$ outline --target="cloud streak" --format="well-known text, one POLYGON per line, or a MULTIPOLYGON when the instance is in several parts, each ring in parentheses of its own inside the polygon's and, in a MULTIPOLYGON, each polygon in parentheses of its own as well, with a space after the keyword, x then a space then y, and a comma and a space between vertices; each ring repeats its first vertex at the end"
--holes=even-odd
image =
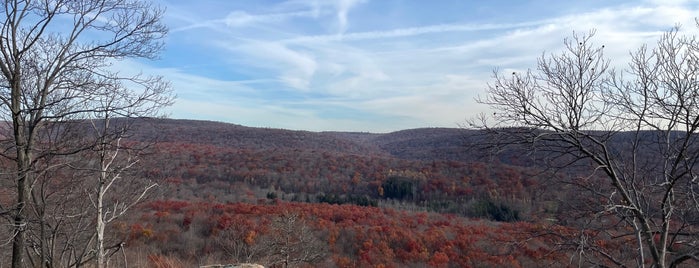
POLYGON ((349 23, 348 20, 348 14, 352 7, 367 1, 363 0, 340 0, 337 3, 337 17, 339 25, 339 33, 342 34, 346 31, 349 23))
POLYGON ((282 13, 277 13, 258 15, 251 15, 244 11, 234 11, 228 14, 228 16, 223 20, 228 27, 243 27, 248 26, 252 24, 263 23, 274 23, 283 22, 295 18, 312 17, 316 16, 316 12, 312 10, 308 11, 302 11, 282 13))
POLYGON ((542 52, 557 53, 561 48, 563 39, 575 32, 585 32, 597 28, 596 43, 606 46, 606 54, 619 66, 623 66, 630 51, 645 43, 652 43, 657 36, 677 23, 683 24, 687 33, 696 32, 693 14, 699 14, 699 8, 695 2, 625 2, 604 6, 583 5, 551 15, 551 11, 537 14, 488 2, 479 3, 472 9, 493 10, 515 15, 506 21, 477 13, 460 15, 466 11, 457 9, 426 12, 431 8, 430 1, 419 1, 393 6, 391 1, 332 0, 289 0, 263 6, 249 3, 227 2, 227 6, 213 8, 213 14, 198 13, 190 6, 175 6, 176 17, 171 18, 175 26, 171 32, 171 54, 163 55, 168 63, 150 68, 171 78, 181 98, 172 113, 176 117, 209 118, 248 125, 314 130, 387 131, 425 126, 453 127, 466 118, 487 110, 473 101, 475 97, 483 94, 494 68, 505 70, 523 70, 534 67, 542 52), (184 54, 188 62, 179 62, 184 54))
POLYGON ((439 33, 464 32, 475 31, 501 30, 535 26, 549 23, 553 20, 544 20, 542 21, 537 21, 509 24, 446 24, 417 27, 402 28, 386 31, 380 31, 358 32, 339 35, 326 35, 304 36, 283 40, 280 42, 291 44, 295 43, 316 42, 333 42, 356 41, 391 38, 410 37, 428 34, 439 33))

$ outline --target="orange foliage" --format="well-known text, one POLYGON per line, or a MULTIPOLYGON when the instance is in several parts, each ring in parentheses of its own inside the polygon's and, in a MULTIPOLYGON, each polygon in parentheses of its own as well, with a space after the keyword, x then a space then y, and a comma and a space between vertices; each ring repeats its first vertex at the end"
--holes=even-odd
MULTIPOLYGON (((133 224, 130 239, 141 241, 156 248, 164 248, 175 241, 181 242, 193 239, 186 226, 198 226, 196 234, 204 241, 211 240, 230 228, 235 228, 241 235, 240 240, 250 247, 259 242, 258 238, 270 234, 269 225, 273 217, 291 212, 297 213, 304 218, 321 242, 327 243, 328 259, 339 267, 394 267, 417 266, 443 267, 498 266, 514 267, 545 263, 554 264, 566 264, 569 256, 546 245, 556 245, 558 237, 542 235, 532 239, 532 235, 552 231, 565 235, 574 231, 558 226, 547 226, 523 222, 494 224, 487 221, 474 221, 456 216, 421 212, 415 213, 390 209, 349 205, 311 204, 278 201, 266 204, 231 203, 225 204, 219 203, 199 202, 186 204, 159 201, 146 204, 142 215, 161 215, 159 224, 154 223, 155 217, 141 217, 149 227, 133 224), (156 239, 145 239, 161 233, 168 233, 156 239), (167 223, 170 229, 158 228, 167 223), (183 218, 188 219, 189 224, 183 224, 183 218), (179 233, 171 228, 181 228, 179 233)), ((198 256, 202 254, 215 254, 218 249, 209 243, 207 247, 195 249, 200 253, 189 254, 173 252, 181 256, 198 256)))

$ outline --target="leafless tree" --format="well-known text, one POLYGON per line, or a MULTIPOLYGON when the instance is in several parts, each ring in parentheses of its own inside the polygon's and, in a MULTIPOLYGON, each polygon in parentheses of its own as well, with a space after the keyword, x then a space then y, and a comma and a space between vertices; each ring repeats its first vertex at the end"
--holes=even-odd
MULTIPOLYGON (((102 1, 84 0, 71 1, 57 0, 12 0, 3 2, 0 10, 2 22, 0 34, 0 112, 10 124, 3 139, 6 144, 2 155, 14 161, 16 167, 11 178, 14 182, 16 201, 11 207, 3 208, 11 213, 13 229, 12 248, 12 267, 24 267, 26 263, 28 220, 30 213, 28 208, 38 178, 49 174, 46 169, 40 170, 41 166, 54 168, 61 165, 41 165, 52 156, 69 154, 88 148, 84 146, 58 146, 48 140, 44 134, 62 129, 53 124, 92 117, 96 107, 84 106, 92 102, 106 90, 122 87, 146 89, 167 86, 160 77, 130 76, 121 74, 112 69, 113 62, 126 58, 153 58, 161 48, 166 29, 160 22, 163 11, 152 6, 151 2, 134 0, 106 0, 102 1)), ((43 267, 46 260, 42 259, 38 265, 43 267)), ((128 95, 139 91, 126 91, 128 95)), ((129 95, 122 97, 129 99, 129 95)))
POLYGON ((239 225, 233 225, 222 231, 216 237, 215 242, 224 252, 227 258, 230 258, 238 263, 246 263, 259 261, 262 255, 268 247, 259 240, 266 239, 253 230, 248 230, 247 226, 239 225))
POLYGON ((488 86, 488 95, 478 101, 490 106, 495 113, 469 122, 473 126, 495 135, 491 145, 525 145, 533 154, 548 155, 546 165, 557 168, 574 169, 579 174, 586 171, 586 175, 565 180, 589 192, 590 202, 584 205, 591 210, 587 220, 603 227, 609 240, 634 237, 635 260, 580 239, 577 244, 577 254, 593 264, 605 263, 620 266, 633 265, 644 267, 649 259, 652 267, 673 267, 690 260, 699 261, 699 182, 696 165, 699 160, 699 79, 699 43, 694 36, 681 36, 677 27, 663 34, 653 48, 643 47, 632 53, 628 69, 618 72, 610 68, 610 60, 604 56, 604 45, 594 45, 591 40, 595 31, 565 40, 565 51, 560 54, 544 54, 538 61, 537 68, 522 73, 502 74, 495 71, 494 82, 488 86))
MULTIPOLYGON (((31 192, 32 196, 27 207, 31 213, 27 225, 27 239, 29 251, 27 259, 31 266, 56 267, 68 266, 72 267, 82 262, 88 254, 88 249, 75 245, 87 244, 91 236, 90 228, 93 224, 90 210, 82 192, 84 179, 76 174, 69 174, 66 168, 54 168, 40 167, 36 169, 47 169, 51 172, 45 172, 40 176, 35 177, 35 183, 31 192)), ((54 161, 44 161, 42 162, 54 163, 54 161)))
MULTIPOLYGON (((141 117, 158 115, 161 108, 171 104, 172 98, 169 93, 168 86, 159 81, 153 85, 149 79, 139 92, 134 91, 116 84, 100 90, 103 92, 95 97, 92 103, 86 103, 87 109, 92 109, 95 115, 90 121, 96 140, 94 150, 96 155, 97 163, 93 170, 97 173, 95 187, 89 196, 96 211, 96 229, 95 233, 96 245, 95 253, 97 258, 97 267, 104 267, 107 261, 107 256, 111 253, 105 251, 105 231, 106 225, 122 216, 133 206, 142 200, 150 189, 158 185, 153 182, 149 182, 144 178, 133 179, 133 174, 128 173, 133 166, 138 164, 140 155, 144 149, 139 146, 125 144, 124 139, 127 138, 135 124, 141 117), (117 185, 125 181, 131 185, 141 185, 141 189, 127 188, 127 191, 118 191, 117 185), (131 180, 127 178, 131 174, 131 180)), ((111 247, 118 250, 120 245, 115 245, 111 247)))
POLYGON ((270 267, 296 267, 304 263, 313 263, 322 260, 326 253, 326 249, 324 248, 323 244, 312 232, 303 218, 297 213, 288 212, 282 214, 273 220, 271 227, 271 236, 264 243, 267 250, 268 259, 270 267))

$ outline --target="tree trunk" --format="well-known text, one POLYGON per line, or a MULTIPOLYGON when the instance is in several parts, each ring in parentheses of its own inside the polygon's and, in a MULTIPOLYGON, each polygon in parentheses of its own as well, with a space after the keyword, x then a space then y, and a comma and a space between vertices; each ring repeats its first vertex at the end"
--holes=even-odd
POLYGON ((104 254, 104 236, 105 224, 103 216, 103 212, 104 184, 107 178, 106 170, 104 170, 105 162, 104 155, 101 155, 101 164, 102 170, 100 170, 100 176, 98 177, 97 188, 97 216, 96 218, 97 222, 96 226, 97 246, 96 252, 97 258, 97 268, 103 268, 105 263, 104 254))
POLYGON ((30 195, 31 188, 30 175, 31 156, 27 148, 29 148, 28 139, 25 126, 25 121, 22 117, 21 106, 21 88, 19 70, 15 70, 16 77, 11 84, 11 106, 15 143, 17 156, 17 199, 16 210, 14 218, 14 232, 12 258, 12 268, 21 268, 24 261, 26 223, 25 208, 30 195))
MULTIPOLYGON (((25 214, 26 204, 30 195, 30 191, 29 158, 28 154, 24 152, 24 146, 20 146, 18 142, 18 157, 17 166, 18 170, 17 181, 17 201, 16 210, 14 218, 14 230, 12 262, 12 268, 18 268, 22 267, 24 257, 25 243, 26 218, 25 214)), ((16 137, 25 136, 23 134, 15 134, 16 137)))

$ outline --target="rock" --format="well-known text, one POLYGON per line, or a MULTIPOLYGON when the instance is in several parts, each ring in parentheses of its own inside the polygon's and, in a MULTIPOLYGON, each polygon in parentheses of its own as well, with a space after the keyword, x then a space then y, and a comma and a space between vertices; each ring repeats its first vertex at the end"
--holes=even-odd
POLYGON ((266 268, 263 266, 258 264, 246 263, 242 263, 240 264, 218 264, 212 265, 200 266, 200 268, 266 268))

